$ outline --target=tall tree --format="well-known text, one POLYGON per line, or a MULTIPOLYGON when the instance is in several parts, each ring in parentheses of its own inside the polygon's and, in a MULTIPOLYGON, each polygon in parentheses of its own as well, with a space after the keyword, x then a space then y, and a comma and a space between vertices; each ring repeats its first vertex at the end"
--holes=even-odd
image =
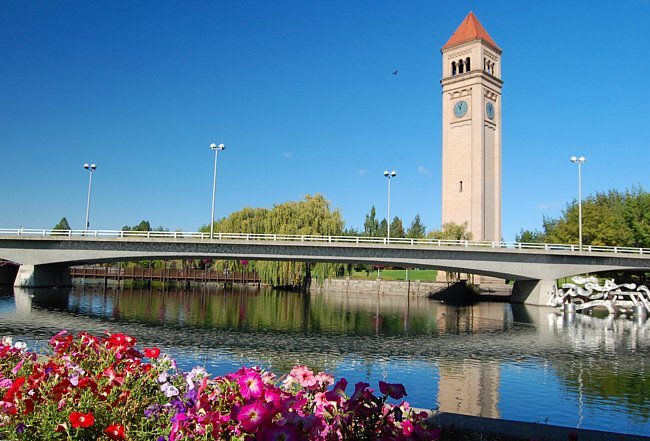
POLYGON ((377 231, 376 237, 386 237, 388 233, 388 224, 386 219, 384 217, 379 224, 379 227, 377 231))
POLYGON ((395 216, 390 226, 390 234, 391 238, 404 238, 405 236, 405 232, 403 226, 402 220, 399 217, 395 216))
MULTIPOLYGON (((601 246, 650 247, 650 193, 646 192, 641 188, 634 188, 623 192, 612 190, 607 192, 597 193, 584 199, 582 203, 582 214, 583 244, 601 246)), ((576 244, 579 240, 579 207, 577 201, 571 201, 559 218, 543 217, 543 232, 522 230, 517 237, 517 241, 576 244)))
POLYGON ((424 238, 426 234, 426 227, 422 224, 421 219, 419 214, 416 215, 406 232, 406 237, 411 238, 424 238))
POLYGON ((122 228, 122 231, 136 231, 141 232, 152 231, 151 226, 149 222, 143 219, 140 223, 134 226, 130 226, 126 225, 122 228))
POLYGON ((376 210, 374 206, 371 207, 370 213, 366 215, 364 226, 364 230, 363 234, 367 237, 379 237, 379 222, 376 217, 376 210))
MULTIPOLYGON (((214 232, 233 233, 304 235, 327 235, 338 236, 343 235, 344 223, 339 209, 331 210, 328 201, 320 194, 312 195, 307 195, 304 200, 287 202, 276 205, 271 209, 259 208, 245 208, 215 222, 214 232)), ((306 271, 305 262, 254 261, 248 263, 247 270, 253 270, 257 272, 263 282, 275 286, 299 286, 306 271)), ((327 277, 334 276, 341 271, 350 271, 352 267, 338 264, 321 264, 314 264, 311 272, 319 281, 327 277)), ((242 270, 240 262, 230 262, 216 261, 213 266, 220 269, 227 264, 231 270, 236 271, 242 270)), ((209 232, 209 225, 203 225, 199 231, 209 232)))
POLYGON ((62 217, 60 221, 52 228, 55 230, 71 230, 71 228, 66 217, 62 217))

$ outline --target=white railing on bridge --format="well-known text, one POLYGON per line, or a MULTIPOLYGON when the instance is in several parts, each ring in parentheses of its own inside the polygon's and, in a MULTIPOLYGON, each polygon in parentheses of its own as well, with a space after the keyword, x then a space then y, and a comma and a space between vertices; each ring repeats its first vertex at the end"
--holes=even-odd
MULTIPOLYGON (((423 238, 389 238, 345 236, 296 235, 276 234, 226 233, 215 233, 210 240, 210 233, 201 232, 135 231, 100 230, 69 230, 29 229, 19 228, 17 229, 0 229, 0 236, 19 237, 73 237, 77 239, 112 238, 157 238, 183 240, 243 241, 303 242, 326 243, 403 245, 410 246, 424 246, 504 249, 523 250, 535 250, 580 252, 578 244, 556 244, 454 240, 446 240, 423 238)), ((650 248, 643 248, 583 245, 581 253, 616 253, 650 255, 650 248)))

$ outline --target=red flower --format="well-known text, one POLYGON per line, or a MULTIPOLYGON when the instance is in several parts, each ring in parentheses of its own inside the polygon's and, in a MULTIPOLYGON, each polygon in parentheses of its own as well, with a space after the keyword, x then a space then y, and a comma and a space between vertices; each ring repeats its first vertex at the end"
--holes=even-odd
POLYGON ((126 440, 125 433, 125 427, 120 424, 112 424, 107 427, 104 432, 110 439, 115 440, 126 440))
POLYGON ((113 348, 118 347, 123 347, 125 348, 134 346, 136 343, 136 339, 128 335, 120 333, 111 334, 108 339, 108 346, 113 348))
POLYGON ((19 393, 21 387, 25 382, 26 381, 25 377, 19 377, 14 380, 12 384, 4 395, 3 400, 8 402, 13 400, 15 395, 19 393))
POLYGON ((102 375, 102 376, 110 378, 109 379, 109 385, 118 384, 121 386, 124 382, 125 381, 124 376, 121 376, 116 373, 112 367, 108 367, 110 368, 105 369, 102 375))
POLYGON ((90 412, 86 414, 79 412, 72 412, 69 417, 70 422, 73 428, 86 428, 92 426, 94 423, 94 415, 90 412))
POLYGON ((153 359, 157 358, 160 354, 160 349, 156 347, 152 348, 144 348, 144 352, 145 356, 153 359))

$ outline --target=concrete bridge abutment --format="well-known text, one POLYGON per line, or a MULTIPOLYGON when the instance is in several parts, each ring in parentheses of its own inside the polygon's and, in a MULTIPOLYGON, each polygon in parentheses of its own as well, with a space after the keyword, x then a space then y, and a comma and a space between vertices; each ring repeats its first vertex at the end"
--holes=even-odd
POLYGON ((42 287, 71 286, 72 282, 69 267, 64 265, 28 265, 22 264, 19 269, 14 284, 15 287, 42 287))
POLYGON ((549 306, 549 302, 556 287, 556 280, 548 279, 541 280, 531 280, 515 281, 510 299, 511 303, 522 303, 527 305, 540 306, 549 306))

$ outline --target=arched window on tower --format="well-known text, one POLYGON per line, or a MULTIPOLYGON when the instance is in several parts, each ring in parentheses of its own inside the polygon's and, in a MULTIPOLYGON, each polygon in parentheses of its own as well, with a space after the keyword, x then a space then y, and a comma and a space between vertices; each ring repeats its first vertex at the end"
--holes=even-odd
POLYGON ((466 72, 469 72, 471 70, 470 67, 470 59, 468 56, 465 61, 465 66, 466 72))
POLYGON ((452 62, 451 65, 452 76, 456 75, 457 71, 456 62, 452 62))
POLYGON ((487 60, 484 56, 483 61, 484 61, 483 70, 486 71, 488 70, 487 65, 487 60))
POLYGON ((458 61, 458 70, 459 74, 465 73, 464 72, 464 66, 463 61, 462 59, 458 61))

